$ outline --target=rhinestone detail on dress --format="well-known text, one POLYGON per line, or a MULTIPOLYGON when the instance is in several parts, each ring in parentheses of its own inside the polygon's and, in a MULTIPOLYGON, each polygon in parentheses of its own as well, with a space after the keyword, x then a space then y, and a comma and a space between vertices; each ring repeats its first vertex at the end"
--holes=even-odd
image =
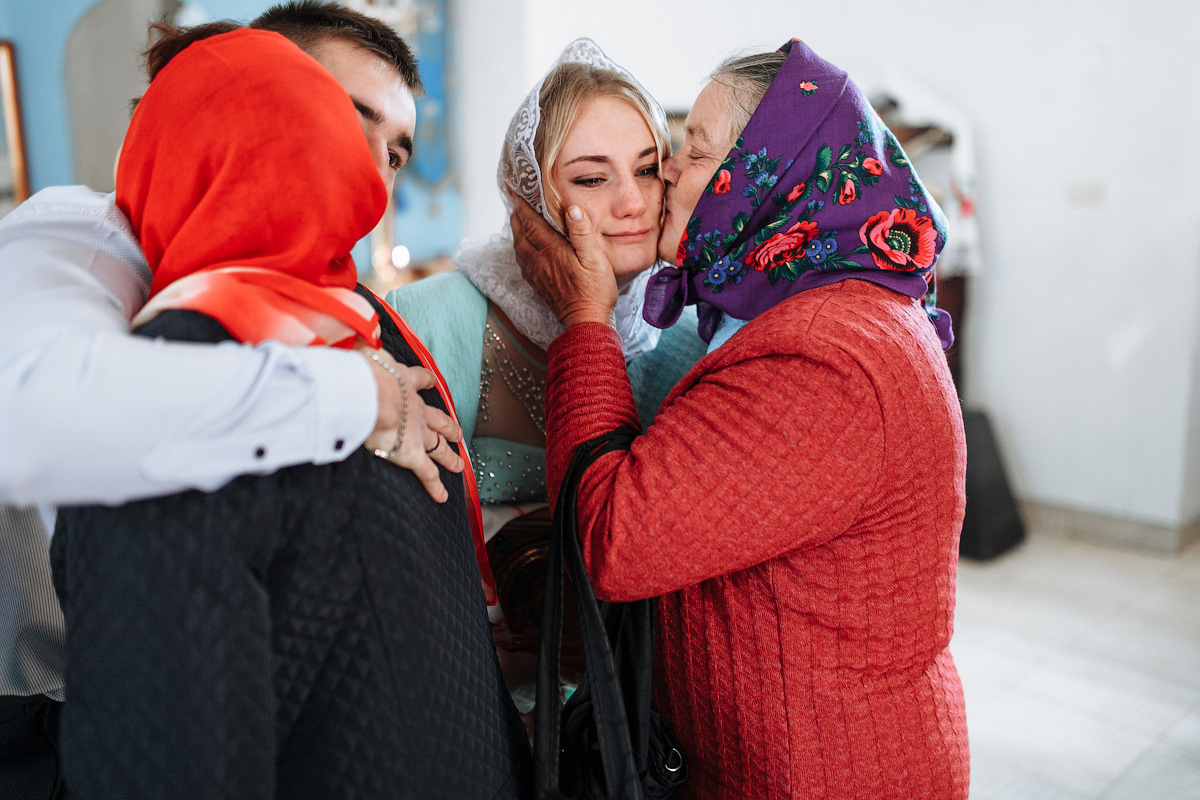
POLYGON ((521 405, 538 431, 545 436, 544 378, 539 378, 529 366, 515 362, 508 351, 504 338, 497 333, 487 320, 484 331, 484 346, 488 353, 481 368, 479 403, 479 415, 482 421, 491 422, 489 399, 494 377, 498 373, 510 391, 521 405))

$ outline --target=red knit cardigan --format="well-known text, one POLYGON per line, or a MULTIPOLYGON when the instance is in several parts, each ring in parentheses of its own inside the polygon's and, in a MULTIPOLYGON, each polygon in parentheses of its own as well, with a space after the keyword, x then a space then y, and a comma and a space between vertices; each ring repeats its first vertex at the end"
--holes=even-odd
MULTIPOLYGON (((759 316, 690 371, 668 396, 651 426, 628 451, 606 455, 586 472, 580 490, 580 535, 598 597, 614 600, 660 597, 654 701, 687 750, 690 774, 679 798, 808 798, 960 800, 967 797, 969 760, 962 688, 947 645, 952 635, 958 537, 964 512, 965 447, 959 403, 933 327, 914 301, 864 281, 850 280, 798 294, 759 316)), ((619 342, 611 328, 591 322, 568 329, 549 349, 547 478, 553 499, 575 447, 622 424, 639 425, 619 342)))

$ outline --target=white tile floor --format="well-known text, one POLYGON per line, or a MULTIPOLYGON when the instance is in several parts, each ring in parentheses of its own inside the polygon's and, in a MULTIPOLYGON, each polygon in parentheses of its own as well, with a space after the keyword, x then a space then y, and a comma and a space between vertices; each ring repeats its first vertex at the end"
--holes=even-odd
POLYGON ((1122 550, 1033 532, 1024 545, 993 562, 960 562, 956 630, 952 646, 965 689, 972 760, 971 800, 1200 800, 1200 544, 1175 557, 1122 550))

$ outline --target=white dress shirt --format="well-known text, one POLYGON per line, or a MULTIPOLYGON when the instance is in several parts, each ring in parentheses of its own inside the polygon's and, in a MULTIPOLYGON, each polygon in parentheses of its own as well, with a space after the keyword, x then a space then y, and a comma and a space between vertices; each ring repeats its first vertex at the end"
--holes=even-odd
POLYGON ((287 465, 340 461, 373 431, 378 409, 377 388, 369 366, 360 355, 320 348, 175 343, 129 336, 129 321, 145 302, 151 276, 136 240, 113 199, 82 187, 57 187, 41 191, 0 221, 0 502, 15 504, 117 503, 194 488, 212 491, 241 474, 267 474, 287 465))
POLYGON ((230 343, 208 346, 131 337, 128 322, 146 301, 151 275, 130 226, 112 199, 83 187, 57 187, 40 191, 0 221, 0 695, 59 694, 62 684, 62 618, 51 584, 47 547, 51 526, 32 504, 118 503, 191 489, 214 490, 241 474, 265 474, 296 463, 327 463, 347 457, 373 430, 378 410, 377 387, 369 365, 360 355, 321 348, 289 348, 269 343, 255 347, 230 343))

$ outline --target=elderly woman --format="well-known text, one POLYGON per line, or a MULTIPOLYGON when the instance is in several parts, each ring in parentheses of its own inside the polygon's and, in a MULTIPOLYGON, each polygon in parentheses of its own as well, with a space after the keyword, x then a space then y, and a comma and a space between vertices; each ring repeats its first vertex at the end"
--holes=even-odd
MULTIPOLYGON (((663 166, 669 196, 659 254, 677 264, 656 276, 647 293, 646 319, 668 326, 686 305, 698 304, 701 333, 711 350, 671 391, 652 424, 628 451, 605 455, 586 472, 579 490, 579 529, 597 595, 610 600, 660 597, 654 701, 688 753, 690 776, 681 797, 966 798, 969 756, 961 685, 950 654, 958 535, 964 509, 965 450, 960 412, 942 348, 950 341, 949 319, 931 304, 932 268, 944 239, 941 217, 897 144, 847 75, 795 40, 776 53, 736 60, 719 68, 689 113, 685 146, 663 166)), ((571 248, 520 206, 513 217, 517 250, 527 275, 566 327, 550 348, 547 384, 547 476, 552 498, 577 446, 637 419, 616 336, 606 322, 616 292, 585 214, 568 208, 571 248)))

